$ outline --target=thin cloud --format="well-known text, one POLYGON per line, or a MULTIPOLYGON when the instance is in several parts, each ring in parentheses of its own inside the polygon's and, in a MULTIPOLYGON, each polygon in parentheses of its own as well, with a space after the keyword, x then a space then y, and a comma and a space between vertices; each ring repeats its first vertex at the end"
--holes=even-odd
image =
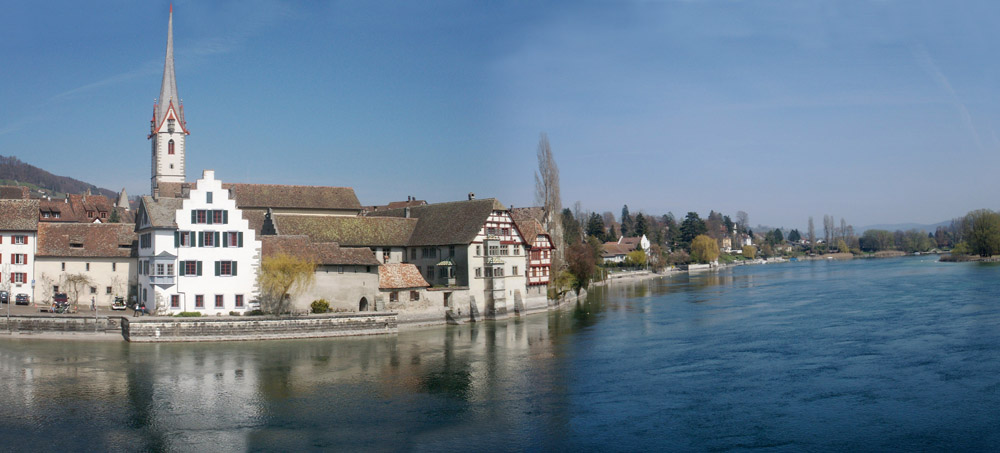
POLYGON ((951 83, 927 51, 921 46, 917 46, 912 49, 912 53, 920 66, 948 95, 953 103, 959 111, 962 122, 972 134, 980 151, 985 150, 982 140, 974 124, 971 114, 966 106, 959 98, 951 83))

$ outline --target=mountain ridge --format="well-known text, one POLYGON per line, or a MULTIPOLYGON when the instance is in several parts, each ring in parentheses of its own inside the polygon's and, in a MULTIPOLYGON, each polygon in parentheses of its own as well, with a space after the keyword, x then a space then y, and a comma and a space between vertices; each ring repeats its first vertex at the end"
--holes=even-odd
POLYGON ((6 156, 0 155, 0 183, 8 185, 16 185, 29 187, 32 197, 59 197, 68 194, 81 194, 90 190, 91 194, 107 196, 111 200, 115 200, 118 195, 118 192, 96 186, 92 184, 69 177, 56 175, 33 165, 23 162, 15 156, 6 156))

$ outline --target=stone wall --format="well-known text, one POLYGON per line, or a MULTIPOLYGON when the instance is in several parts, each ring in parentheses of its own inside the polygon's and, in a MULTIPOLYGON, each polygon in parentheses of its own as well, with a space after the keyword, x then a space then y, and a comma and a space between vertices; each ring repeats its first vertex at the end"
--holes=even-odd
POLYGON ((397 334, 397 318, 395 313, 366 313, 364 314, 338 314, 314 315, 307 317, 232 317, 210 318, 169 318, 165 317, 125 318, 122 327, 122 333, 126 340, 133 342, 229 341, 234 340, 253 340, 311 338, 362 335, 397 334))
POLYGON ((101 316, 96 319, 96 329, 95 325, 95 318, 91 316, 45 316, 23 315, 11 315, 8 320, 7 316, 0 317, 0 333, 30 334, 35 333, 95 333, 119 332, 122 317, 114 316, 101 316))

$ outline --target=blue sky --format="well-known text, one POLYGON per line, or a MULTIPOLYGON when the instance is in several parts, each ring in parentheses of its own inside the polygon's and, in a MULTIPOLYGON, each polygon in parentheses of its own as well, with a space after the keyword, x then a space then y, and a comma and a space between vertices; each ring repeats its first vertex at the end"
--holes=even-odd
MULTIPOLYGON (((386 2, 174 1, 175 50, 178 84, 191 134, 187 141, 188 177, 194 179, 209 167, 224 181, 351 186, 365 205, 416 196, 433 202, 461 199, 470 191, 517 206, 533 204, 535 155, 539 133, 547 132, 561 170, 563 205, 580 201, 586 210, 620 212, 623 204, 650 214, 745 210, 754 224, 804 228, 808 216, 833 215, 855 225, 904 222, 934 223, 983 207, 997 209, 1000 190, 1000 62, 1000 3, 987 1, 773 1, 509 2, 386 2)), ((149 192, 148 123, 161 78, 169 2, 123 1, 20 3, 5 5, 0 21, 0 152, 51 171, 133 194, 149 192)))

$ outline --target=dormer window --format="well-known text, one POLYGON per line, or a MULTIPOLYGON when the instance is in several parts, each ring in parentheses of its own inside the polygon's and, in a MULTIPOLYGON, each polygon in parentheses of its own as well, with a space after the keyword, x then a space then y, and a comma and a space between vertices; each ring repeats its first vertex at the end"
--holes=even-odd
MULTIPOLYGON (((168 143, 168 154, 171 155, 175 154, 174 144, 174 140, 170 139, 168 143)), ((171 122, 170 129, 169 129, 171 133, 173 132, 173 128, 172 121, 174 120, 170 120, 171 122)))
MULTIPOLYGON (((175 129, 175 120, 173 119, 168 119, 168 132, 170 133, 174 133, 175 129)), ((172 151, 172 147, 171 148, 171 154, 173 154, 172 151)), ((172 145, 172 141, 171 140, 171 145, 172 145)))

